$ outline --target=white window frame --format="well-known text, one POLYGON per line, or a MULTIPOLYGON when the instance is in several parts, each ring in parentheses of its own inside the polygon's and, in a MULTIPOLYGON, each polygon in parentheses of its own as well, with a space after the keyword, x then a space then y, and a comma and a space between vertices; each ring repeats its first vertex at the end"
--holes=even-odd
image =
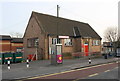
POLYGON ((52 38, 52 44, 57 44, 57 38, 52 38))
POLYGON ((38 47, 39 39, 37 38, 31 38, 27 39, 27 47, 33 48, 34 47, 38 47))
POLYGON ((67 46, 72 46, 72 39, 64 39, 64 45, 67 46))
POLYGON ((101 41, 97 40, 93 40, 93 44, 92 45, 97 46, 101 43, 98 43, 101 41))
POLYGON ((52 38, 52 44, 57 44, 61 44, 61 39, 59 39, 59 43, 58 43, 58 39, 56 38, 52 38))

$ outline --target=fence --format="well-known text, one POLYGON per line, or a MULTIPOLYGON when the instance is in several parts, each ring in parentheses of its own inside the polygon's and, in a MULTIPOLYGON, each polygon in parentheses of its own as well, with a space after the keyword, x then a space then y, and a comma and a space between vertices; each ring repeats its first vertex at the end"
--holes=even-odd
POLYGON ((75 52, 77 53, 72 53, 72 57, 75 58, 81 58, 86 57, 95 58, 102 57, 102 54, 99 52, 75 52))

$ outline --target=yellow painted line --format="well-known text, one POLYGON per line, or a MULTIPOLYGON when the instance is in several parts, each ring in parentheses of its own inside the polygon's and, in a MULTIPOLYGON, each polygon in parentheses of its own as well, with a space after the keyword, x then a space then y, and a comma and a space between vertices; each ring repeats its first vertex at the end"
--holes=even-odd
POLYGON ((111 70, 105 70, 107 71, 103 71, 105 72, 109 72, 111 70))
POLYGON ((81 79, 76 79, 72 81, 77 81, 81 79))
MULTIPOLYGON (((63 72, 50 74, 41 76, 34 77, 28 78, 26 79, 33 79, 46 77, 56 75, 66 73, 71 72, 78 71, 91 68, 96 67, 97 67, 105 65, 109 65, 107 64, 100 64, 102 65, 98 65, 89 67, 78 69, 74 70, 66 71, 63 72)), ((114 63, 109 63, 112 64, 114 63)))
POLYGON ((77 81, 82 79, 86 79, 86 77, 82 77, 84 78, 79 78, 71 81, 77 81))
POLYGON ((7 43, 8 42, 4 43, 3 42, 1 43, 0 44, 4 45, 2 44, 11 44, 9 42, 7 43))
POLYGON ((29 79, 33 79, 45 77, 56 75, 61 74, 63 73, 55 73, 53 74, 45 75, 36 77, 28 78, 29 79))
POLYGON ((88 76, 91 77, 98 75, 98 73, 96 73, 94 74, 88 76))

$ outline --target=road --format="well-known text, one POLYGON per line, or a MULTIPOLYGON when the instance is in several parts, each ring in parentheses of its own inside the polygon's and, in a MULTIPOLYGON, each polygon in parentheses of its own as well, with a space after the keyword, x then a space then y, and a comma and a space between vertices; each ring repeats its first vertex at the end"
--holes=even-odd
POLYGON ((118 67, 115 68, 110 70, 107 70, 94 76, 86 78, 89 79, 107 79, 105 78, 110 79, 114 79, 118 78, 118 67))
POLYGON ((63 64, 55 66, 51 65, 50 64, 50 60, 42 60, 34 61, 30 62, 30 67, 28 68, 26 67, 26 63, 11 64, 11 69, 9 70, 7 69, 7 65, 2 65, 2 78, 3 80, 6 79, 8 80, 13 79, 30 78, 29 77, 41 76, 50 74, 63 72, 65 71, 69 71, 75 68, 82 68, 88 66, 99 64, 111 62, 117 61, 119 59, 115 58, 104 59, 102 58, 96 58, 92 59, 92 64, 88 64, 88 59, 86 58, 81 58, 79 59, 72 59, 64 60, 63 64))
POLYGON ((29 78, 25 79, 22 79, 22 81, 34 81, 32 80, 37 81, 45 81, 45 80, 47 81, 53 79, 52 81, 56 81, 57 78, 57 81, 60 81, 58 80, 63 81, 61 80, 70 81, 81 81, 81 79, 118 79, 118 63, 114 62, 112 63, 102 64, 89 67, 81 68, 74 69, 69 71, 65 71, 63 72, 57 73, 46 75, 34 77, 29 78))

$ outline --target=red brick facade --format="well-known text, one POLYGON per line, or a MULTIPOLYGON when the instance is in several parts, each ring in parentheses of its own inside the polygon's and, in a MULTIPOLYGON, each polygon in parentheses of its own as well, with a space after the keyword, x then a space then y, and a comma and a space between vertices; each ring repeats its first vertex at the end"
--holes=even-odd
MULTIPOLYGON (((41 19, 40 18, 42 18, 41 16, 39 19, 38 18, 33 12, 28 23, 23 39, 24 51, 24 58, 26 58, 31 54, 37 55, 37 59, 49 59, 50 54, 52 45, 52 38, 56 38, 56 33, 55 35, 50 33, 49 35, 48 32, 49 31, 45 31, 44 26, 47 26, 38 20, 41 19), (36 42, 34 41, 37 37, 38 41, 38 45, 37 47, 34 45, 32 45, 36 42), (34 40, 30 42, 32 43, 30 45, 29 42, 32 38, 34 40)), ((89 50, 88 48, 89 53, 90 52, 101 52, 101 40, 99 36, 98 35, 95 37, 99 37, 96 39, 95 40, 99 41, 99 45, 93 45, 92 43, 94 39, 92 37, 88 39, 88 38, 81 37, 81 36, 79 37, 69 36, 71 40, 72 38, 72 44, 67 46, 66 44, 65 46, 65 40, 63 39, 61 39, 62 49, 62 53, 70 52, 71 53, 80 52, 84 52, 85 48, 84 50, 84 43, 85 45, 87 40, 89 50)), ((52 28, 50 32, 56 32, 56 31, 55 27, 53 30, 52 28)), ((96 33, 93 33, 94 31, 91 32, 96 35, 96 33)), ((48 29, 50 29, 49 27, 48 25, 48 29)), ((47 23, 51 24, 50 22, 47 23)), ((71 31, 70 35, 72 33, 71 31)), ((43 19, 45 20, 44 17, 43 19)), ((53 26, 56 24, 52 25, 53 26)), ((69 22, 71 22, 70 20, 69 22)), ((70 32, 69 30, 68 32, 70 32)))
POLYGON ((11 52, 17 52, 17 48, 23 48, 23 43, 11 43, 11 52))
POLYGON ((1 47, 0 52, 10 52, 11 50, 11 44, 10 40, 0 40, 0 45, 1 47))
POLYGON ((17 48, 23 48, 23 43, 19 42, 21 43, 17 42, 11 42, 12 38, 11 40, 6 40, 8 39, 4 40, 6 39, 2 40, 0 40, 0 47, 1 47, 0 51, 1 53, 10 52, 17 52, 17 48))
POLYGON ((23 41, 24 49, 24 58, 27 58, 29 56, 27 55, 34 54, 35 54, 37 50, 38 55, 37 53, 38 56, 38 59, 48 58, 44 56, 47 56, 43 54, 45 54, 45 41, 46 37, 44 33, 45 32, 42 32, 40 27, 39 26, 39 25, 34 17, 31 17, 27 27, 26 30, 23 40, 24 42, 23 41), (27 43, 28 39, 30 39, 31 38, 38 38, 39 39, 38 43, 39 41, 39 45, 38 48, 32 47, 28 47, 28 41, 27 43), (28 28, 29 26, 29 30, 28 28))

